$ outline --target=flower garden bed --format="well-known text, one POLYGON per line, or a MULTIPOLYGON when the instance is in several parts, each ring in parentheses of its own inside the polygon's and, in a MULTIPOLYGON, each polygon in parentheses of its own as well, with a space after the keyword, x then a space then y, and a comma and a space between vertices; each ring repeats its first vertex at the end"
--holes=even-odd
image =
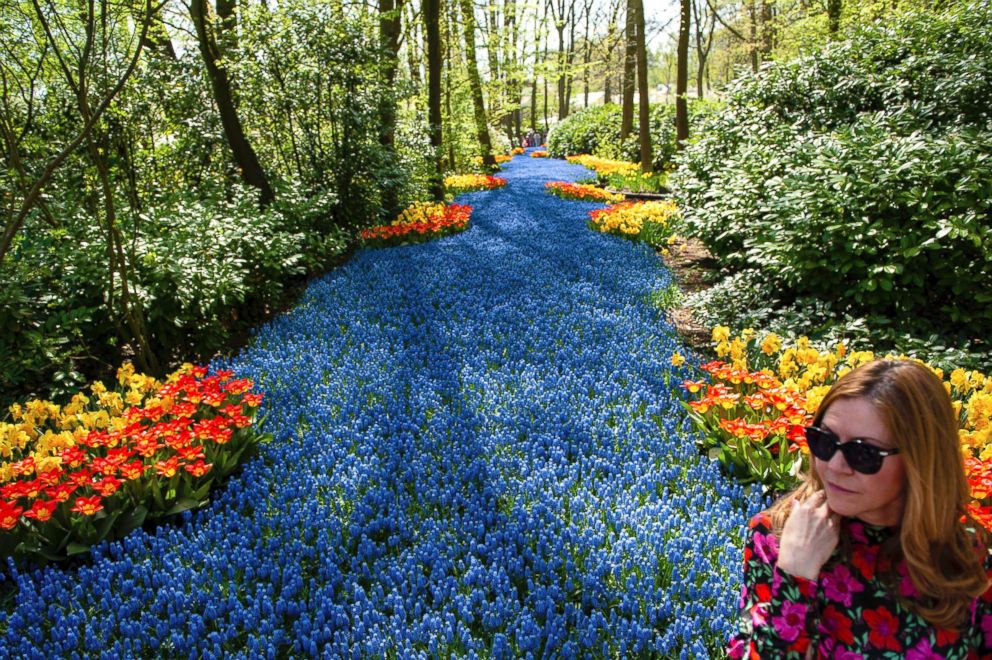
POLYGON ((0 614, 0 643, 13 655, 59 657, 105 653, 119 657, 227 655, 469 657, 718 657, 733 626, 739 589, 739 533, 761 502, 727 479, 679 431, 688 422, 677 385, 691 373, 669 361, 683 346, 662 314, 646 301, 650 292, 671 283, 652 252, 635 243, 607 239, 576 222, 575 204, 542 193, 545 176, 568 180, 580 170, 562 161, 517 160, 505 169, 508 181, 522 192, 479 207, 472 231, 402 250, 360 250, 347 264, 312 284, 295 309, 260 328, 247 351, 213 366, 249 376, 265 393, 263 429, 274 436, 206 508, 181 514, 180 521, 93 547, 91 562, 71 570, 55 565, 27 572, 0 567, 11 600, 0 614))
POLYGON ((624 202, 602 209, 596 209, 590 212, 589 227, 595 230, 623 237, 644 240, 654 246, 659 246, 672 236, 672 224, 679 216, 679 210, 673 201, 649 201, 647 202, 624 202))
POLYGON ((359 234, 364 245, 371 247, 387 247, 395 245, 417 243, 459 232, 467 228, 472 210, 471 206, 466 205, 417 202, 406 209, 389 225, 382 225, 364 229, 359 234))
POLYGON ((623 196, 607 192, 595 186, 560 181, 546 183, 546 188, 551 194, 565 199, 579 201, 589 201, 609 203, 616 203, 623 200, 623 196))
POLYGON ((64 408, 40 399, 11 407, 11 422, 0 422, 0 556, 56 561, 88 552, 92 546, 105 540, 122 538, 145 522, 206 505, 212 486, 233 472, 244 454, 262 438, 250 426, 262 396, 251 392, 252 382, 233 378, 229 371, 207 376, 207 368, 188 366, 170 375, 164 384, 135 372, 127 364, 117 372, 122 391, 109 391, 99 382, 90 387, 90 396, 80 392, 64 408))
POLYGON ((444 178, 444 185, 447 192, 453 195, 469 192, 498 189, 504 187, 507 183, 505 179, 499 177, 488 175, 466 174, 462 175, 452 175, 444 178))
POLYGON ((588 155, 575 155, 566 157, 567 162, 578 164, 594 171, 599 175, 606 177, 612 174, 618 174, 625 175, 636 174, 639 170, 639 164, 614 160, 588 155))

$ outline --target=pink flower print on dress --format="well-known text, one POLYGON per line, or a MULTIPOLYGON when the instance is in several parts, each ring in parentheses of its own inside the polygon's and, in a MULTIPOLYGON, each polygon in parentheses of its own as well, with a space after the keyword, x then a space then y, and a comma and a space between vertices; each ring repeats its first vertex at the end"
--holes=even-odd
POLYGON ((986 645, 992 645, 992 615, 986 614, 982 615, 980 623, 984 638, 986 641, 986 645))
POLYGON ((777 559, 778 544, 777 540, 773 534, 764 534, 760 532, 754 532, 754 545, 756 554, 766 563, 770 564, 774 563, 777 559))
POLYGON ((791 642, 796 640, 805 629, 806 622, 807 606, 800 603, 784 602, 782 606, 782 616, 772 618, 772 625, 776 631, 783 640, 791 642))
POLYGON ((858 580, 853 577, 848 566, 843 564, 839 564, 830 571, 821 574, 822 578, 821 584, 828 599, 841 603, 846 607, 852 607, 853 593, 863 591, 864 587, 858 580))
POLYGON ((744 657, 745 653, 745 643, 743 639, 737 638, 732 640, 726 651, 728 657, 732 660, 737 660, 744 657))
POLYGON ((919 594, 908 572, 908 568, 905 563, 901 563, 898 567, 898 574, 900 575, 899 592, 901 596, 909 598, 918 598, 919 594))
POLYGON ((757 603, 751 609, 752 627, 764 627, 767 623, 767 617, 766 610, 768 606, 768 603, 757 603))
POLYGON ((864 660, 862 655, 850 650, 840 648, 836 648, 837 644, 835 640, 828 638, 822 641, 819 647, 816 657, 821 658, 830 658, 833 660, 864 660))
POLYGON ((944 656, 933 652, 929 639, 923 639, 913 648, 908 651, 906 658, 908 660, 943 660, 944 656))
POLYGON ((855 543, 866 544, 868 543, 868 539, 865 533, 865 527, 863 523, 856 521, 851 521, 848 526, 848 532, 850 537, 855 543))

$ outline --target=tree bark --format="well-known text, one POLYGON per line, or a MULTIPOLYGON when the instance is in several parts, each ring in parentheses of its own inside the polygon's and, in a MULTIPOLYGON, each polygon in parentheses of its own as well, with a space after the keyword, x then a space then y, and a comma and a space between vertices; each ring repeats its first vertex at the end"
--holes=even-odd
POLYGON ((633 4, 635 0, 627 0, 626 27, 626 40, 624 66, 622 84, 622 102, 621 141, 625 140, 633 130, 633 112, 635 85, 637 48, 636 43, 636 9, 633 4))
POLYGON ((431 173, 429 186, 431 197, 441 203, 444 199, 444 186, 441 162, 442 146, 441 81, 442 70, 440 32, 440 0, 423 0, 423 15, 426 37, 428 90, 428 115, 430 143, 432 147, 433 169, 431 173))
POLYGON ((476 54, 474 0, 459 0, 463 17, 464 38, 466 46, 466 61, 470 90, 473 102, 474 118, 477 136, 481 151, 483 166, 487 169, 496 170, 496 163, 492 153, 492 147, 488 129, 488 122, 482 90, 481 78, 478 69, 476 54))
MULTIPOLYGON (((382 147, 386 168, 393 171, 396 167, 397 159, 395 149, 396 101, 393 90, 398 64, 398 57, 403 0, 379 0, 380 24, 380 47, 382 55, 382 63, 381 67, 384 89, 380 98, 379 117, 379 142, 382 147)), ((382 208, 386 218, 393 218, 400 211, 399 197, 400 179, 390 170, 382 181, 382 208)))
POLYGON ((643 0, 633 0, 635 11, 635 17, 637 40, 637 60, 639 99, 639 133, 641 168, 642 173, 651 173, 653 169, 653 160, 650 127, 650 113, 647 57, 645 31, 645 21, 643 7, 643 0))
POLYGON ((835 38, 839 31, 842 12, 842 0, 827 0, 828 31, 831 38, 835 38))
POLYGON ((691 0, 680 0, 680 26, 677 51, 676 98, 676 145, 678 150, 684 149, 689 136, 689 128, 687 102, 688 66, 689 35, 691 15, 691 0))
MULTIPOLYGON (((260 191, 260 202, 263 207, 269 204, 275 197, 267 177, 256 154, 247 137, 237 111, 233 88, 226 68, 219 63, 223 61, 223 55, 208 15, 209 11, 205 0, 190 0, 190 14, 195 28, 200 52, 204 62, 226 139, 231 149, 233 157, 240 170, 240 176, 244 182, 260 191)), ((229 19, 223 18, 224 23, 229 19)))

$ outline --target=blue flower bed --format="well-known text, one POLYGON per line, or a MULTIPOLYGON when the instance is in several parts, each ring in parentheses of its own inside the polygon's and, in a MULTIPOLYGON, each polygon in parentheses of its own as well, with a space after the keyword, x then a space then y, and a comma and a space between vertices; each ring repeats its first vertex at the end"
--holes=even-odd
POLYGON ((589 176, 582 167, 522 156, 504 168, 508 188, 460 196, 475 208, 471 228, 463 234, 416 246, 364 251, 308 289, 298 308, 262 328, 245 354, 216 366, 233 368, 266 392, 263 429, 275 436, 207 508, 172 525, 97 548, 91 565, 17 572, 11 564, 2 577, 16 582, 14 601, 0 617, 4 656, 246 656, 558 657, 651 655, 704 657, 719 654, 737 613, 741 529, 760 503, 720 476, 716 464, 699 457, 678 403, 684 371, 668 367, 671 353, 682 348, 672 328, 648 301, 649 293, 670 284, 670 275, 646 246, 587 230, 585 217, 594 204, 565 201, 544 193, 544 182, 589 176))

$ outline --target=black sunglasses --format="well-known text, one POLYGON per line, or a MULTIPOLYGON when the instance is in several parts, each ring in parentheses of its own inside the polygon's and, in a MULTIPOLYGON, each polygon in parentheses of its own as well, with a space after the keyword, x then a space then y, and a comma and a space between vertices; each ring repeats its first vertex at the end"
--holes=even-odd
POLYGON ((805 436, 811 452, 814 456, 824 461, 829 461, 834 455, 838 449, 842 452, 847 463, 853 470, 865 474, 875 474, 881 469, 885 457, 898 453, 899 449, 881 449, 860 439, 855 439, 842 443, 837 435, 819 427, 805 427, 805 436))

